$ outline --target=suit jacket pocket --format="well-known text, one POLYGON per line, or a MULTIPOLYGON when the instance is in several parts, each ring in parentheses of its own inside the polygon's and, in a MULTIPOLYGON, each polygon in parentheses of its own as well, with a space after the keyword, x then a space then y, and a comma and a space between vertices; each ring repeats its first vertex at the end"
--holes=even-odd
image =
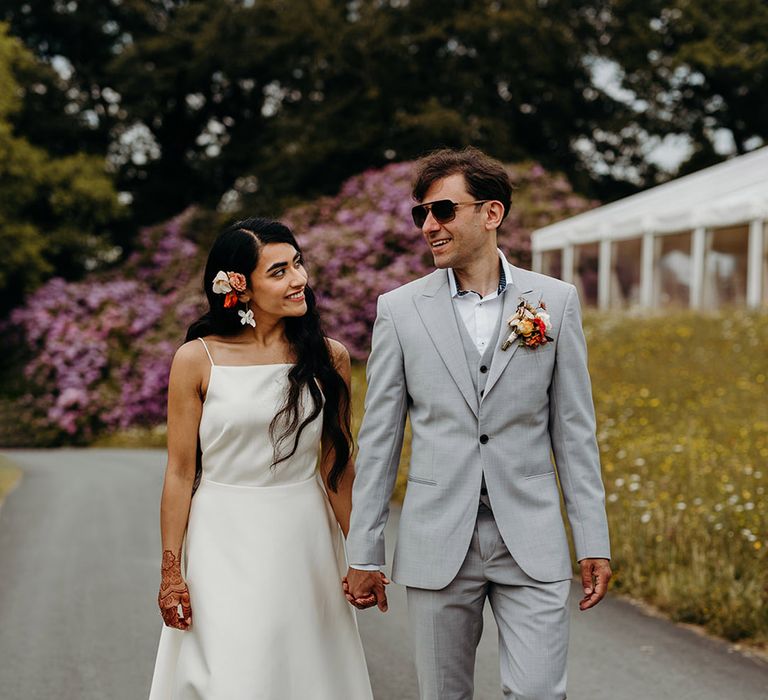
POLYGON ((554 358, 555 352, 555 342, 549 342, 534 348, 524 347, 519 348, 512 360, 513 362, 526 361, 536 361, 540 363, 547 362, 551 357, 554 358))
POLYGON ((406 480, 409 482, 427 485, 436 486, 437 482, 433 480, 421 478, 416 476, 412 476, 409 474, 406 480))
POLYGON ((545 473, 528 476, 524 478, 527 481, 541 479, 545 478, 550 477, 554 478, 556 472, 550 471, 545 473))

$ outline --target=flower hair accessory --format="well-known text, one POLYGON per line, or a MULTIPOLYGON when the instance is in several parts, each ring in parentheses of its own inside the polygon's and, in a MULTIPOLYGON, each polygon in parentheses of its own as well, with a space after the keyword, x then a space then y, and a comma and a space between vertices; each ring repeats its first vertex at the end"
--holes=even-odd
POLYGON ((244 293, 248 287, 244 275, 234 272, 219 271, 213 279, 212 289, 215 294, 225 294, 224 305, 225 308, 230 308, 236 305, 238 301, 238 295, 244 293))
POLYGON ((510 331, 509 335, 502 344, 501 349, 505 352, 511 345, 519 337, 519 345, 534 348, 554 340, 546 334, 551 330, 551 321, 544 302, 539 301, 539 305, 535 307, 521 298, 515 312, 507 321, 510 331))

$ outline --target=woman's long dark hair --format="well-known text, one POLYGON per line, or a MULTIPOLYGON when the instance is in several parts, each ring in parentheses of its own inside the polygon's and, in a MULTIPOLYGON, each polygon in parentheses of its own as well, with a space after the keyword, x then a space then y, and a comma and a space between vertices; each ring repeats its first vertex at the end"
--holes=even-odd
MULTIPOLYGON (((328 486, 336 492, 352 452, 350 421, 350 399, 347 385, 335 367, 321 324, 314 293, 308 285, 304 289, 307 311, 303 316, 284 318, 285 332, 296 362, 288 374, 289 384, 285 402, 271 422, 269 432, 273 444, 274 466, 292 457, 296 452, 301 434, 310 423, 323 413, 323 434, 331 443, 334 453, 334 462, 328 477, 328 486), (303 418, 302 394, 307 389, 312 399, 312 410, 303 418)), ((205 268, 203 284, 210 309, 188 328, 186 341, 213 334, 230 337, 243 331, 236 307, 224 308, 224 295, 214 293, 212 288, 214 276, 220 271, 242 273, 248 281, 257 264, 262 246, 272 243, 287 243, 302 252, 290 229, 280 222, 252 217, 234 223, 221 233, 212 246, 205 268)), ((199 440, 195 484, 196 489, 202 472, 199 440)))

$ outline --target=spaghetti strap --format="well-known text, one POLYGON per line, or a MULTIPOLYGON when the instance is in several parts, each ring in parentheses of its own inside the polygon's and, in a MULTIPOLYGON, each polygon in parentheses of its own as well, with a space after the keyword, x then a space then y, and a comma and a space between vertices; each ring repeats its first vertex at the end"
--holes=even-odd
POLYGON ((197 339, 202 343, 209 358, 212 367, 213 365, 214 367, 214 363, 210 352, 206 343, 201 336, 197 339))

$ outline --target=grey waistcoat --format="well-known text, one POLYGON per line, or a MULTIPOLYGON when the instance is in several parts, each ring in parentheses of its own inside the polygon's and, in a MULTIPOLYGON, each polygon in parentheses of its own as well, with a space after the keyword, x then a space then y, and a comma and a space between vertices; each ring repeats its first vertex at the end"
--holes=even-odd
MULTIPOLYGON (((470 336, 455 303, 453 303, 454 313, 460 336, 463 342, 464 352, 470 372, 471 378, 478 397, 478 403, 483 395, 493 356, 496 346, 499 341, 501 326, 505 320, 502 318, 481 357, 476 345, 470 336)), ((483 476, 481 491, 480 502, 490 509, 490 503, 486 491, 485 477, 483 476)))

